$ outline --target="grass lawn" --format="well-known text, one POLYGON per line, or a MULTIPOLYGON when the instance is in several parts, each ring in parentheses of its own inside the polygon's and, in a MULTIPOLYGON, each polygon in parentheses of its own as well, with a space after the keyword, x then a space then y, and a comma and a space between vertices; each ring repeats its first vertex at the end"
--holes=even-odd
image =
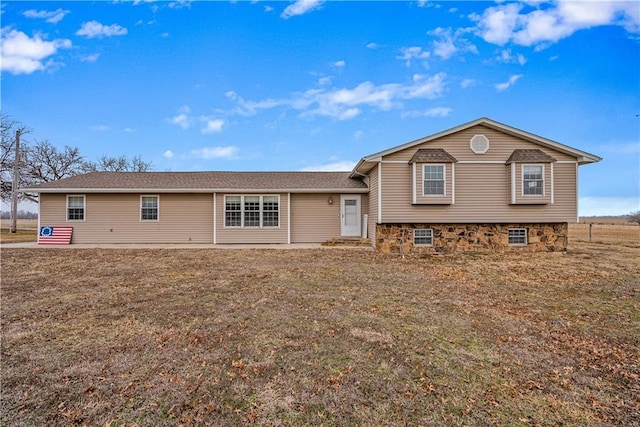
POLYGON ((250 423, 257 425, 624 425, 640 425, 640 248, 574 243, 569 253, 474 254, 406 259, 358 250, 178 250, 2 249, 1 327, 2 385, 1 425, 200 425, 235 426, 250 423))

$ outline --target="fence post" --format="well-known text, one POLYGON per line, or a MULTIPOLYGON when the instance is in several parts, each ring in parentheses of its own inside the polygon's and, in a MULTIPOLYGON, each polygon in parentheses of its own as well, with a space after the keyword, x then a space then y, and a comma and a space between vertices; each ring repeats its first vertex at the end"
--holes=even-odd
POLYGON ((593 225, 591 222, 589 225, 589 242, 592 243, 592 231, 593 225))

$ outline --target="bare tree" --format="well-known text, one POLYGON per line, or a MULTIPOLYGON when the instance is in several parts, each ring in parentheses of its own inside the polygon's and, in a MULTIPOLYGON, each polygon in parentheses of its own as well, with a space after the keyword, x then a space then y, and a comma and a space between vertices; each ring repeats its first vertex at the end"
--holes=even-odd
POLYGON ((628 218, 630 222, 634 222, 640 225, 640 211, 632 211, 629 215, 628 213, 628 218))
POLYGON ((86 162, 83 169, 87 172, 103 171, 116 172, 146 172, 152 169, 152 163, 143 161, 140 156, 135 156, 130 159, 123 155, 117 157, 109 156, 103 156, 96 162, 86 162))
MULTIPOLYGON (((24 188, 89 172, 101 171, 124 172, 146 172, 152 169, 152 164, 143 160, 139 155, 129 158, 125 156, 103 156, 96 162, 86 161, 80 153, 78 148, 66 146, 61 150, 46 140, 41 140, 30 143, 21 139, 19 173, 20 187, 24 188)), ((22 135, 29 133, 29 129, 2 112, 1 119, 1 141, 0 166, 1 200, 11 200, 13 188, 12 182, 13 166, 15 162, 15 139, 16 131, 20 130, 22 135)), ((22 200, 38 201, 37 194, 22 193, 18 196, 22 200)))
MULTIPOLYGON (((24 177, 23 186, 26 187, 70 177, 83 173, 85 162, 83 158, 80 154, 78 148, 66 146, 61 150, 56 147, 47 140, 42 140, 36 142, 33 146, 29 147, 22 165, 22 173, 24 177)), ((29 200, 37 202, 37 196, 34 194, 25 193, 24 197, 29 200)))

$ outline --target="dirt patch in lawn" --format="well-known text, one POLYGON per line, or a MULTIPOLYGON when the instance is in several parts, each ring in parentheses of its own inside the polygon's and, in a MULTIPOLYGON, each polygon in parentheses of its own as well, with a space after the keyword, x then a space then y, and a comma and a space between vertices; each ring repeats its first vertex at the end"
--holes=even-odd
POLYGON ((1 424, 6 425, 237 425, 251 423, 258 425, 637 425, 640 421, 640 249, 607 245, 574 244, 568 253, 478 254, 401 259, 372 252, 341 250, 130 250, 2 249, 2 371, 1 424))

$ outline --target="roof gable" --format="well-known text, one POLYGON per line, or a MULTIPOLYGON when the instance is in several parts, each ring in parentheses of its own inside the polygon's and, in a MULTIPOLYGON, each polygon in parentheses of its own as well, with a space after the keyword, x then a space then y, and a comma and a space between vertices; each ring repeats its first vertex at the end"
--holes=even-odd
POLYGON ((576 158, 579 164, 591 163, 601 161, 600 157, 592 154, 516 128, 498 122, 485 117, 483 117, 443 131, 400 145, 366 156, 361 159, 356 165, 352 171, 352 176, 362 176, 371 166, 367 167, 367 163, 371 164, 379 161, 385 156, 456 133, 478 125, 482 125, 500 132, 525 140, 543 147, 555 150, 566 154, 576 158))

